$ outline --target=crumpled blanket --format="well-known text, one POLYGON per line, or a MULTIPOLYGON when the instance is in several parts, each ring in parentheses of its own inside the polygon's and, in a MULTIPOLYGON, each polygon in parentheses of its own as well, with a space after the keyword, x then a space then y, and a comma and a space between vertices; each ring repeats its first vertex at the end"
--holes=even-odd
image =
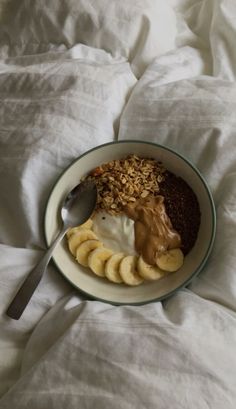
POLYGON ((1 190, 0 213, 0 408, 102 408, 194 408, 234 409, 236 402, 236 358, 235 354, 236 332, 236 255, 236 143, 235 134, 236 74, 235 27, 236 5, 233 0, 189 0, 108 2, 93 0, 39 2, 14 0, 1 3, 0 14, 0 119, 0 186, 1 190), (49 193, 61 171, 83 152, 102 143, 117 139, 136 139, 153 141, 172 147, 188 157, 204 175, 212 191, 217 211, 217 233, 213 252, 205 267, 189 286, 165 301, 141 306, 115 306, 87 299, 65 282, 54 266, 50 266, 19 322, 7 318, 4 313, 19 284, 41 256, 45 247, 43 231, 44 210, 49 193))

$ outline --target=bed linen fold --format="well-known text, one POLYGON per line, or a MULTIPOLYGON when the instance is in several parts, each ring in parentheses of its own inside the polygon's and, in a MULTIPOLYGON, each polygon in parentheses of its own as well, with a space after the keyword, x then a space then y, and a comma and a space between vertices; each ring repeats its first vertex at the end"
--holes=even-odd
POLYGON ((135 75, 140 76, 151 61, 156 57, 174 48, 176 32, 176 17, 174 11, 165 0, 131 0, 127 1, 105 0, 54 0, 49 2, 45 0, 38 2, 25 0, 20 2, 12 0, 10 3, 3 3, 0 33, 0 54, 3 58, 7 55, 37 54, 59 49, 68 49, 79 43, 104 50, 114 57, 129 60, 135 75))
POLYGON ((235 319, 228 311, 187 291, 182 291, 165 303, 153 303, 139 308, 130 306, 118 308, 94 301, 80 303, 71 297, 50 311, 34 332, 26 349, 24 373, 21 378, 3 398, 0 404, 1 409, 5 409, 12 405, 18 409, 34 406, 35 409, 49 407, 54 408, 75 407, 118 408, 143 407, 164 409, 174 403, 174 408, 234 408, 235 397, 235 360, 234 347, 236 338, 235 319))
POLYGON ((2 2, 0 10, 0 175, 1 198, 0 213, 0 306, 1 310, 0 363, 0 408, 54 407, 89 408, 195 408, 234 409, 236 402, 236 364, 235 360, 236 316, 235 248, 236 244, 236 142, 235 111, 236 99, 235 4, 233 0, 188 0, 108 2, 102 1, 36 2, 2 2), (5 317, 4 312, 17 287, 39 258, 45 245, 42 226, 43 212, 50 189, 58 176, 71 161, 89 148, 114 139, 136 139, 165 144, 187 156, 203 173, 213 193, 217 211, 217 235, 212 255, 201 273, 188 287, 164 302, 137 307, 128 306, 116 307, 85 299, 65 282, 52 264, 21 320, 15 323, 5 317))
POLYGON ((87 47, 70 50, 70 54, 60 55, 60 59, 55 59, 55 54, 49 54, 43 63, 43 56, 11 59, 6 62, 0 63, 0 106, 1 128, 0 151, 1 168, 0 177, 2 203, 0 211, 0 220, 1 226, 0 239, 6 244, 21 247, 29 247, 40 248, 44 247, 43 226, 44 209, 51 189, 56 180, 66 167, 81 154, 97 145, 115 140, 119 118, 124 105, 136 81, 128 63, 123 61, 109 62, 110 56, 101 51, 100 61, 97 61, 98 51, 87 53, 87 59, 83 58, 87 47), (19 197, 18 202, 15 206, 15 196, 19 197))

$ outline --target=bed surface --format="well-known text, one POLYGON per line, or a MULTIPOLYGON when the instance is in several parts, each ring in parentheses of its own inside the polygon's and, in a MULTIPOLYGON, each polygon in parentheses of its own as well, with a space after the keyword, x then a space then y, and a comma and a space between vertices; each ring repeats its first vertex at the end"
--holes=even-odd
POLYGON ((0 408, 110 408, 187 408, 234 409, 236 404, 236 252, 236 48, 236 3, 232 0, 160 0, 126 1, 84 0, 22 1, 11 0, 0 3, 0 261, 0 408), (76 158, 89 149, 106 142, 135 139, 155 142, 169 146, 186 156, 200 169, 211 189, 217 210, 217 232, 213 252, 202 272, 189 286, 165 301, 141 306, 115 306, 87 299, 69 285, 52 263, 19 322, 6 318, 5 311, 18 286, 42 255, 45 248, 43 222, 45 206, 51 189, 61 172, 76 158))

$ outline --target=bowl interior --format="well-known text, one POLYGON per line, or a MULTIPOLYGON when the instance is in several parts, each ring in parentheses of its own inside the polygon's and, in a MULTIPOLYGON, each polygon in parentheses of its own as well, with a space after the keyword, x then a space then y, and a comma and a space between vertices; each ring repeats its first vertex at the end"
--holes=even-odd
POLYGON ((148 282, 136 287, 130 287, 119 284, 113 284, 104 279, 98 278, 74 261, 67 249, 66 240, 62 241, 55 250, 53 258, 56 265, 65 277, 76 287, 91 297, 116 304, 138 304, 162 299, 170 295, 179 288, 186 285, 201 270, 209 255, 213 244, 215 232, 215 212, 212 198, 205 182, 197 170, 188 161, 178 154, 167 148, 156 144, 133 141, 112 143, 100 146, 90 151, 79 158, 65 171, 55 185, 49 198, 45 214, 45 235, 48 246, 60 228, 60 204, 67 193, 79 182, 81 177, 85 175, 92 169, 102 163, 115 159, 122 158, 130 154, 136 154, 142 156, 155 158, 163 163, 166 168, 178 176, 182 177, 192 188, 197 196, 199 202, 201 214, 201 222, 197 240, 193 248, 185 258, 185 262, 181 269, 156 282, 148 282))

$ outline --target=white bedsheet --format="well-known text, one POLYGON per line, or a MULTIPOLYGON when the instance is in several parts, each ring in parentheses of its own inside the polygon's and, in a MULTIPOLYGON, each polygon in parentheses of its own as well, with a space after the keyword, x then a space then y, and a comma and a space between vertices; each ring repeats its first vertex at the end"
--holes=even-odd
POLYGON ((0 408, 118 408, 194 408, 234 409, 236 404, 236 253, 236 122, 235 118, 236 96, 236 52, 234 44, 236 35, 236 3, 232 0, 190 0, 105 2, 96 0, 60 2, 15 1, 3 2, 0 9, 0 100, 0 187, 1 191, 0 214, 0 395, 0 408), (117 138, 149 140, 165 144, 176 149, 190 158, 206 177, 214 196, 217 212, 217 234, 213 253, 203 271, 188 287, 166 301, 138 307, 127 306, 117 307, 94 301, 88 301, 66 283, 54 267, 50 266, 20 321, 16 322, 7 318, 4 312, 18 285, 41 256, 44 245, 42 224, 45 204, 52 185, 61 172, 72 160, 91 147, 117 138))

